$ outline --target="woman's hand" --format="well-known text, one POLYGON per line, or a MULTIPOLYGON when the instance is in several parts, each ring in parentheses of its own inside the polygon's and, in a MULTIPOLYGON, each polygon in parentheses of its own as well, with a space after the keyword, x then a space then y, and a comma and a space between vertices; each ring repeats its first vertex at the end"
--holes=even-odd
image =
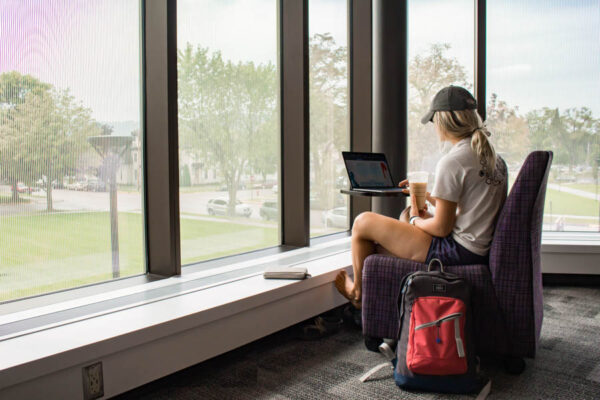
MULTIPOLYGON (((397 187, 404 188, 403 193, 409 195, 410 193, 409 183, 408 179, 403 179, 405 180, 400 181, 397 187)), ((426 192, 426 199, 429 203, 435 207, 436 203, 436 201, 434 197, 432 197, 430 192, 426 192)))
POLYGON ((426 219, 431 217, 432 216, 427 210, 427 204, 425 204, 424 208, 421 210, 418 209, 416 196, 410 196, 411 200, 410 215, 410 217, 419 217, 423 219, 426 219))
POLYGON ((410 192, 408 188, 409 181, 407 179, 403 179, 405 180, 400 181, 398 185, 398 187, 403 188, 405 189, 402 192, 405 194, 409 194, 410 192))

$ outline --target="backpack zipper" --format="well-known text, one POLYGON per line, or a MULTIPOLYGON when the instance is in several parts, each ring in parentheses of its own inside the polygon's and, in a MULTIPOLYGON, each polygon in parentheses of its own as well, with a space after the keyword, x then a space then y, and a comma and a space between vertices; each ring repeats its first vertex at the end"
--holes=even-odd
POLYGON ((438 327, 437 328, 437 333, 436 342, 441 344, 441 341, 439 333, 441 324, 449 321, 454 320, 455 339, 457 347, 458 354, 460 358, 465 357, 464 345, 462 339, 460 335, 460 325, 459 320, 463 313, 460 312, 456 313, 449 314, 437 320, 419 325, 414 328, 415 331, 434 326, 438 327))
POLYGON ((457 313, 453 313, 445 316, 437 320, 419 325, 415 327, 415 331, 436 325, 441 325, 441 323, 451 320, 459 318, 462 316, 462 315, 461 311, 457 313))

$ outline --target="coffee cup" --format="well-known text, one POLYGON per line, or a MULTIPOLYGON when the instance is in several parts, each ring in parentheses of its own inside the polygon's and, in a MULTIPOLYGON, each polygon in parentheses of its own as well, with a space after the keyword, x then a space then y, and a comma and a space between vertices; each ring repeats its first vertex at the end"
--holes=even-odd
POLYGON ((425 206, 427 189, 428 176, 428 172, 424 171, 416 171, 408 174, 408 179, 411 198, 413 195, 416 199, 418 210, 423 210, 425 206))

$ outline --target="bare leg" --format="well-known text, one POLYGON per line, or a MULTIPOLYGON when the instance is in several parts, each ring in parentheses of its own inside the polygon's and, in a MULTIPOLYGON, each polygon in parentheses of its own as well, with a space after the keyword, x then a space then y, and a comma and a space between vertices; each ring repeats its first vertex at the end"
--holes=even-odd
POLYGON ((341 294, 348 299, 356 306, 360 305, 362 290, 362 271, 365 258, 376 251, 376 243, 395 256, 421 262, 425 261, 432 237, 418 228, 403 222, 371 212, 367 212, 359 215, 355 220, 352 232, 352 257, 354 276, 354 283, 343 270, 336 278, 336 287, 341 294))
POLYGON ((391 253, 386 249, 382 246, 378 244, 376 244, 375 249, 375 254, 387 255, 388 256, 393 256, 393 254, 391 253))

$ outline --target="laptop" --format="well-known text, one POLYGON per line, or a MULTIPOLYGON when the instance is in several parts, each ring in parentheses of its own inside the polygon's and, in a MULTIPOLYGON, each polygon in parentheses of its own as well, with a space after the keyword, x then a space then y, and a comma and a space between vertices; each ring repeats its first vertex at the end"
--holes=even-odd
POLYGON ((352 191, 357 191, 371 193, 390 193, 401 192, 405 189, 397 187, 393 180, 389 166, 384 153, 380 153, 342 152, 352 191))

